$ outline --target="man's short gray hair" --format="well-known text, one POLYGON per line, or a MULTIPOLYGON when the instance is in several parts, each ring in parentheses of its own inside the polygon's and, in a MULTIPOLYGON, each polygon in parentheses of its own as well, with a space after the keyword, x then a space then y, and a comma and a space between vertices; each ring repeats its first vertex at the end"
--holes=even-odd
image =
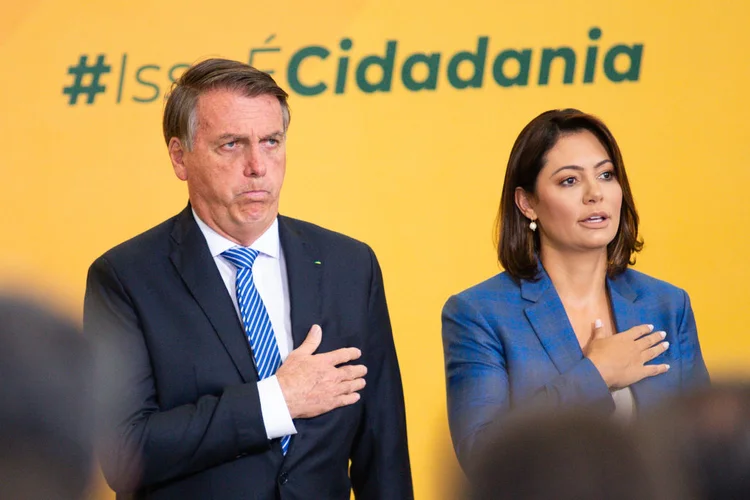
POLYGON ((163 132, 167 146, 172 137, 177 137, 188 151, 192 149, 197 125, 197 103, 200 96, 210 91, 219 89, 236 91, 248 97, 257 97, 263 95, 272 95, 278 99, 282 110, 284 132, 290 124, 290 110, 287 102, 288 94, 278 86, 270 75, 247 64, 226 59, 212 58, 193 65, 174 84, 167 97, 163 120, 163 132))

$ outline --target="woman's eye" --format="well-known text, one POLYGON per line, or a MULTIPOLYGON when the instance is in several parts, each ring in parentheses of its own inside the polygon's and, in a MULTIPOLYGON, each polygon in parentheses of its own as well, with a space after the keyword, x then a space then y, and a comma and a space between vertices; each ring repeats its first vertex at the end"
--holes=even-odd
POLYGON ((613 171, 606 171, 601 174, 601 178, 605 180, 611 180, 615 178, 615 175, 613 171))
POLYGON ((560 184, 564 186, 572 186, 574 183, 575 185, 576 180, 574 177, 568 177, 561 181, 560 184))

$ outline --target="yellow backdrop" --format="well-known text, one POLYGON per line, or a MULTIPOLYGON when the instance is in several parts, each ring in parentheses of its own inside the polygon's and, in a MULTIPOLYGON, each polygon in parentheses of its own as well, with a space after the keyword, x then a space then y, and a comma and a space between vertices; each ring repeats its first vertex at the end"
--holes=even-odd
POLYGON ((404 381, 416 498, 441 498, 441 470, 456 470, 446 423, 440 311, 447 297, 497 272, 491 233, 510 146, 523 125, 543 109, 574 106, 603 117, 620 141, 641 216, 646 245, 636 268, 689 290, 706 359, 713 376, 750 374, 748 324, 750 140, 748 92, 750 85, 748 9, 746 2, 704 0, 688 2, 637 0, 622 2, 555 1, 491 2, 373 1, 310 2, 204 1, 158 2, 138 0, 101 2, 4 0, 0 20, 0 140, 2 184, 0 269, 5 280, 21 280, 55 297, 80 317, 86 268, 101 252, 178 212, 186 202, 186 188, 173 176, 159 128, 165 88, 190 63, 213 55, 249 61, 273 74, 290 93, 293 115, 288 144, 288 172, 282 198, 282 211, 369 242, 381 260, 404 381))

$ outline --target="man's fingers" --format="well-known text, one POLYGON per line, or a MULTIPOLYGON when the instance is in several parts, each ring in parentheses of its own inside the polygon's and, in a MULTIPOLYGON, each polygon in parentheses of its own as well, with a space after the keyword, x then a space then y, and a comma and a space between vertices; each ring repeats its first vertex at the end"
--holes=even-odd
POLYGON ((357 402, 361 397, 359 393, 355 392, 350 393, 341 395, 337 399, 338 407, 351 405, 357 402))
POLYGON ((343 385, 348 389, 347 392, 350 393, 362 390, 366 386, 366 382, 364 378, 360 378, 347 382, 343 385))
POLYGON ((326 353, 318 355, 324 358, 326 362, 336 366, 351 361, 355 360, 361 357, 361 351, 357 348, 349 347, 351 348, 342 348, 326 353))
POLYGON ((654 326, 650 324, 646 324, 642 325, 638 325, 624 332, 627 335, 633 340, 639 339, 641 337, 653 331, 654 326))
POLYGON ((361 396, 358 392, 362 390, 366 386, 366 382, 364 378, 358 378, 351 380, 346 380, 336 383, 325 396, 327 410, 326 408, 323 413, 339 407, 353 404, 360 400, 361 396))
POLYGON ((301 353, 311 355, 316 351, 320 344, 322 339, 322 328, 318 325, 313 325, 309 331, 305 339, 302 343, 296 350, 301 353))
POLYGON ((338 368, 339 372, 340 370, 341 380, 352 380, 364 377, 367 373, 367 369, 365 365, 347 365, 338 368))

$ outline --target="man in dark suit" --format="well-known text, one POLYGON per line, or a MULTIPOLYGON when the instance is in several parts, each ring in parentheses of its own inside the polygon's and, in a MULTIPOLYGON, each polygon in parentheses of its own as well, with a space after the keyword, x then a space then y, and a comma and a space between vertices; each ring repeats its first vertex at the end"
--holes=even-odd
POLYGON ((371 249, 362 243, 311 224, 278 215, 278 202, 285 171, 285 143, 289 117, 286 93, 266 74, 239 62, 211 58, 188 69, 169 95, 164 114, 164 134, 176 176, 187 183, 190 203, 180 214, 103 254, 89 270, 83 326, 89 335, 105 340, 129 361, 129 368, 118 375, 119 412, 106 423, 108 439, 101 456, 105 477, 116 492, 140 498, 219 499, 349 499, 351 488, 358 499, 394 499, 413 498, 407 446, 403 394, 379 265, 371 249))

